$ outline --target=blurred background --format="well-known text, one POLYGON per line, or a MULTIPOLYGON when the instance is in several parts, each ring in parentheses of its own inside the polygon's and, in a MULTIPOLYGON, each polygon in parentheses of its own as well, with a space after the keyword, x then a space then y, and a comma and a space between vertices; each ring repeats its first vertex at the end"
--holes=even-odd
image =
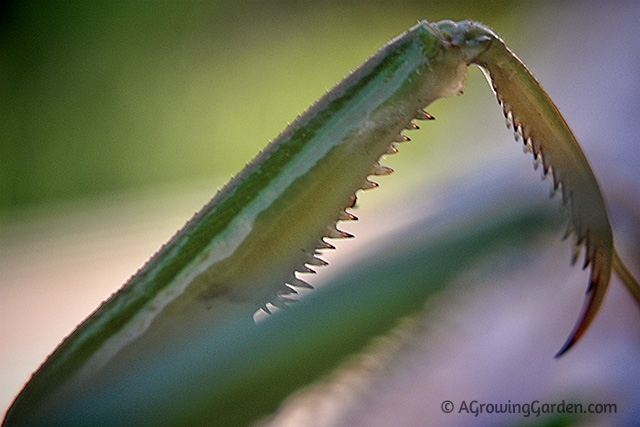
MULTIPOLYGON (((640 139, 635 125, 640 105, 639 5, 635 2, 395 1, 391 2, 281 1, 3 2, 0 16, 0 406, 4 410, 25 381, 62 338, 120 286, 236 172, 310 104, 387 41, 422 19, 475 19, 492 27, 532 70, 564 114, 589 158, 607 199, 620 252, 638 278, 640 263, 640 139)), ((539 183, 539 175, 505 128, 503 115, 479 70, 472 67, 464 96, 439 101, 427 110, 438 118, 410 135, 413 141, 383 162, 397 172, 380 180, 381 188, 360 197, 359 224, 351 226, 358 238, 336 251, 318 281, 327 281, 375 248, 375 238, 415 227, 446 212, 450 221, 469 221, 469 215, 486 215, 488 203, 508 211, 514 200, 531 204, 555 219, 560 202, 546 198, 550 183, 539 183)), ((596 366, 616 354, 628 362, 606 372, 621 381, 610 386, 639 397, 637 360, 640 315, 616 281, 600 318, 595 321, 592 346, 596 366), (596 338, 620 333, 620 341, 603 355, 596 338)), ((551 245, 552 259, 537 258, 539 251, 525 241, 515 243, 540 271, 557 258, 562 274, 536 281, 563 287, 568 275, 575 275, 568 310, 561 323, 546 324, 558 333, 548 340, 549 352, 535 355, 549 363, 578 316, 586 283, 584 272, 568 267, 570 250, 552 219, 552 240, 536 241, 543 249, 551 245)), ((525 280, 505 276, 486 293, 508 308, 514 302, 494 289, 533 290, 518 301, 537 295, 529 273, 525 280)), ((537 376, 534 369, 519 381, 548 381, 559 371, 537 376)), ((532 333, 535 324, 526 322, 509 337, 532 333)), ((477 276, 464 270, 458 284, 477 276)), ((542 308, 564 307, 537 300, 542 308)), ((525 352, 531 343, 512 344, 525 352)), ((462 388, 471 378, 463 375, 459 381, 462 388)), ((588 372, 592 367, 587 362, 577 365, 588 372)), ((474 355, 472 339, 465 354, 474 355)), ((497 359, 488 353, 482 363, 497 359)), ((461 307, 455 313, 475 313, 461 307)), ((624 421, 634 420, 627 410, 624 421)))

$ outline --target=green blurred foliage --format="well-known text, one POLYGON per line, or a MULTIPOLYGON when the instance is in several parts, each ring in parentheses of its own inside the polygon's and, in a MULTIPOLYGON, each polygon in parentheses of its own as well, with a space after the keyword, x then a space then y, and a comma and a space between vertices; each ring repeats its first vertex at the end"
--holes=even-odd
POLYGON ((209 180, 220 186, 305 108, 388 39, 422 19, 490 19, 493 26, 517 6, 508 1, 463 2, 396 1, 392 2, 278 1, 248 2, 228 1, 28 1, 5 4, 0 25, 0 212, 6 213, 16 209, 71 199, 169 183, 209 180))

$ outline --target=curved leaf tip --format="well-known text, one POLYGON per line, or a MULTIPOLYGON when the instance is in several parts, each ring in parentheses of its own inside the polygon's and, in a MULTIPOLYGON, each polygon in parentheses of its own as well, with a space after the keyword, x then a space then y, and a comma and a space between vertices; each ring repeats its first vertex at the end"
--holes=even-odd
POLYGON ((569 211, 569 223, 565 237, 571 234, 575 236, 574 263, 581 248, 585 248, 584 268, 591 266, 590 279, 585 302, 582 312, 571 334, 556 356, 560 356, 572 347, 584 334, 600 309, 609 284, 612 268, 620 277, 640 306, 640 287, 621 261, 614 248, 612 231, 604 199, 594 174, 574 135, 552 100, 522 62, 512 53, 495 33, 481 24, 469 20, 452 25, 449 21, 442 24, 449 38, 459 46, 467 62, 478 65, 484 73, 502 107, 508 126, 513 128, 516 139, 522 138, 526 151, 532 152, 536 165, 543 164, 543 175, 552 174, 555 192, 560 187, 562 194, 562 201, 569 211))

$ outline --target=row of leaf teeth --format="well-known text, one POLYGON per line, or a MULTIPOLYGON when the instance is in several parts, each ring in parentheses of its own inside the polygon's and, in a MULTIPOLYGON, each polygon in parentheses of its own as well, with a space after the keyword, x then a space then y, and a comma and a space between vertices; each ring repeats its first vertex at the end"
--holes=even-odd
MULTIPOLYGON (((274 306, 281 309, 286 309, 288 303, 296 302, 298 300, 290 296, 298 293, 297 289, 314 289, 313 285, 302 279, 297 275, 302 274, 314 274, 317 272, 311 267, 321 267, 329 264, 328 262, 319 257, 321 250, 333 250, 337 248, 334 245, 324 239, 329 238, 335 239, 342 238, 354 238, 352 234, 338 229, 335 224, 327 227, 325 234, 318 242, 314 251, 307 254, 307 259, 300 265, 295 270, 291 277, 277 289, 276 293, 271 298, 268 302, 274 306)), ((354 221, 359 219, 356 216, 346 211, 346 209, 338 215, 338 221, 354 221)), ((271 314, 271 309, 264 303, 260 308, 268 314, 271 314)))
MULTIPOLYGON (((541 165, 543 166, 543 179, 550 175, 553 180, 553 185, 549 197, 553 197, 561 186, 561 182, 557 172, 553 168, 546 154, 541 148, 540 144, 532 138, 527 129, 520 121, 496 90, 498 102, 502 106, 507 126, 509 129, 513 129, 515 140, 523 139, 525 153, 532 153, 534 158, 534 171, 541 165)), ((581 225, 573 222, 576 217, 571 210, 572 208, 568 193, 562 187, 562 203, 569 209, 570 217, 563 237, 563 241, 573 234, 574 238, 574 242, 571 260, 572 265, 576 264, 584 244, 586 249, 585 258, 582 268, 585 269, 590 265, 595 256, 596 249, 593 245, 589 244, 588 233, 581 225)))
MULTIPOLYGON (((528 130, 520 121, 510 108, 508 104, 502 100, 498 94, 498 101, 502 107, 506 122, 506 127, 513 130, 515 140, 518 141, 522 138, 523 144, 523 149, 525 153, 532 153, 534 161, 533 167, 535 171, 542 165, 542 174, 543 180, 551 174, 553 181, 553 186, 549 196, 553 197, 559 188, 561 183, 553 169, 547 154, 542 150, 541 146, 530 134, 528 130)), ((567 202, 563 193, 563 203, 567 202)))
MULTIPOLYGON (((314 251, 308 254, 307 260, 297 268, 287 282, 282 284, 268 302, 275 307, 286 310, 288 303, 298 301, 290 296, 298 293, 297 289, 313 289, 314 287, 306 281, 299 278, 296 274, 313 274, 317 272, 312 267, 319 267, 328 265, 327 261, 318 257, 320 250, 332 250, 337 249, 334 245, 326 241, 325 238, 336 239, 351 238, 356 237, 352 234, 338 229, 335 223, 327 227, 325 234, 318 242, 314 251)), ((348 208, 354 208, 357 199, 355 193, 345 209, 339 213, 336 221, 354 221, 358 220, 357 216, 347 211, 348 208)), ((369 175, 380 176, 388 175, 394 172, 393 169, 375 162, 369 175)), ((399 134, 389 146, 386 154, 396 154, 398 151, 393 142, 401 143, 412 141, 409 137, 399 134)), ((434 120, 434 116, 421 109, 416 112, 415 120, 434 120)), ((376 188, 380 185, 366 178, 360 188, 364 190, 376 188)), ((407 125, 406 130, 416 130, 420 128, 415 123, 411 122, 407 125)), ((269 308, 266 302, 259 307, 268 314, 272 314, 269 308)))

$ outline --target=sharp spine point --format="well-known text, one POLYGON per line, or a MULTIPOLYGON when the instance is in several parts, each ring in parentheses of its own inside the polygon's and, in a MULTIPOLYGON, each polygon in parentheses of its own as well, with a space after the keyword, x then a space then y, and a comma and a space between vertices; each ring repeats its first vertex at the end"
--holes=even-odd
POLYGON ((365 179, 363 184, 361 187, 362 190, 366 190, 375 188, 379 187, 379 184, 375 182, 373 182, 367 179, 365 179))
POLYGON ((564 234, 562 238, 562 240, 566 240, 573 232, 573 227, 570 221, 567 226, 564 234))
POLYGON ((571 264, 572 266, 576 264, 580 254, 581 250, 581 246, 578 244, 576 244, 573 249, 572 257, 571 260, 571 264))
POLYGON ((402 143, 411 141, 411 139, 405 135, 400 134, 394 141, 395 142, 402 143))
POLYGON ((583 270, 587 268, 592 262, 594 259, 596 255, 596 247, 593 245, 589 243, 589 236, 587 236, 585 246, 585 260, 582 268, 583 270))
POLYGON ((314 266, 324 266, 328 265, 328 262, 320 258, 313 256, 306 261, 306 264, 314 266))
POLYGON ((271 310, 267 307, 266 303, 262 303, 259 307, 267 314, 270 315, 272 314, 271 310))
POLYGON ((421 109, 419 110, 418 110, 415 118, 419 120, 435 120, 435 117, 430 114, 427 112, 421 109))
POLYGON ((338 220, 345 221, 357 221, 358 219, 358 217, 348 212, 344 211, 339 214, 338 220))
POLYGON ((290 286, 285 283, 284 283, 280 285, 278 291, 280 296, 290 294, 292 293, 297 294, 297 291, 290 286))
POLYGON ((372 175, 380 176, 383 175, 388 175, 394 172, 395 171, 391 168, 381 165, 378 163, 376 163, 373 168, 371 172, 372 175))
POLYGON ((392 154, 396 154, 398 151, 394 144, 391 144, 388 149, 387 148, 386 154, 390 155, 392 154))
POLYGON ((299 288, 314 289, 314 287, 310 284, 305 281, 302 280, 297 278, 298 277, 293 277, 289 282, 291 285, 299 288))
POLYGON ((355 237, 351 234, 337 229, 334 224, 334 226, 330 227, 328 227, 326 237, 331 238, 350 238, 355 237))
POLYGON ((335 246, 330 243, 325 241, 321 239, 320 249, 326 249, 335 250, 336 248, 335 246))

